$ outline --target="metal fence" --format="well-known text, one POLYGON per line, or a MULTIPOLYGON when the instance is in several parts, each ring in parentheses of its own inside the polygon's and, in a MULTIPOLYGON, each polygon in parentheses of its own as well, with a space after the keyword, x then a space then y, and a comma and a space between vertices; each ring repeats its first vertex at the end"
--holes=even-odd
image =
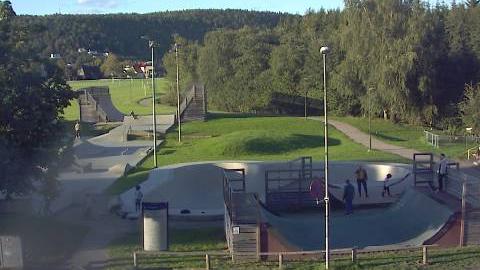
POLYGON ((455 145, 463 145, 467 148, 473 144, 480 144, 480 137, 472 135, 454 135, 438 134, 424 130, 425 137, 425 141, 436 148, 439 148, 444 146, 455 145))

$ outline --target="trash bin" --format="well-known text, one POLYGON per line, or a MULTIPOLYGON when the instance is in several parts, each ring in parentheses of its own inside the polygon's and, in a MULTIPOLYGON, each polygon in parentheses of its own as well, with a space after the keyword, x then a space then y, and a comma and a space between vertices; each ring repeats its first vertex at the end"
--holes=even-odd
POLYGON ((143 223, 143 246, 145 251, 161 251, 168 250, 168 202, 151 203, 145 202, 142 203, 143 223))
POLYGON ((0 269, 23 269, 23 260, 21 243, 21 239, 16 236, 0 236, 0 269))

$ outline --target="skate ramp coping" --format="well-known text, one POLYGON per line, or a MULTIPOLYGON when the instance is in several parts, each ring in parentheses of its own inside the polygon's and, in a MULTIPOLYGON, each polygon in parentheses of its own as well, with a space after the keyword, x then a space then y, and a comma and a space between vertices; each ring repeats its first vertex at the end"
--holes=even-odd
MULTIPOLYGON (((257 193, 261 201, 265 201, 265 170, 285 168, 287 162, 273 161, 266 162, 252 161, 219 161, 217 162, 202 162, 179 164, 161 167, 150 171, 148 179, 141 184, 144 195, 145 201, 168 201, 171 215, 179 215, 183 210, 187 210, 191 215, 214 216, 224 214, 223 186, 223 169, 245 169, 246 192, 257 193)), ((400 177, 410 173, 410 166, 403 164, 370 164, 363 164, 369 176, 369 188, 383 188, 383 176, 389 172, 400 177)), ((358 163, 354 162, 330 162, 331 172, 330 183, 334 185, 343 186, 346 177, 352 179, 358 163)), ((359 198, 355 200, 353 204, 376 203, 375 199, 382 200, 380 192, 373 192, 369 199, 359 198)), ((403 192, 412 182, 406 181, 394 187, 397 192, 403 192)), ((121 195, 131 206, 133 200, 127 198, 129 193, 133 193, 133 189, 121 195)), ((314 168, 323 168, 323 162, 314 163, 314 168)), ((392 197, 389 202, 397 201, 399 197, 392 197)), ((334 189, 340 192, 344 189, 334 189)), ((125 208, 132 209, 130 205, 125 208)))

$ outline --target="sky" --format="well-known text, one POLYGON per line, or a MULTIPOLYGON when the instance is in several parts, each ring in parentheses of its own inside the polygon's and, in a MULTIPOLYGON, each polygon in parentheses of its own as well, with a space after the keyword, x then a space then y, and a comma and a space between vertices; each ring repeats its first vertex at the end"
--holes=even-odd
MULTIPOLYGON (((303 14, 309 9, 318 10, 322 8, 329 9, 343 8, 343 0, 10 0, 17 14, 43 15, 56 13, 69 14, 111 13, 145 13, 161 11, 166 11, 190 9, 207 9, 211 8, 218 9, 240 9, 264 11, 286 12, 296 14, 303 14)), ((437 1, 429 1, 434 3, 437 1)))
POLYGON ((199 9, 215 8, 216 9, 227 9, 225 8, 237 9, 258 10, 263 11, 267 10, 303 14, 309 8, 317 10, 321 8, 330 9, 341 8, 343 5, 343 0, 10 0, 17 14, 46 15, 44 14, 64 13, 82 14, 89 13, 145 13, 170 10, 199 9))

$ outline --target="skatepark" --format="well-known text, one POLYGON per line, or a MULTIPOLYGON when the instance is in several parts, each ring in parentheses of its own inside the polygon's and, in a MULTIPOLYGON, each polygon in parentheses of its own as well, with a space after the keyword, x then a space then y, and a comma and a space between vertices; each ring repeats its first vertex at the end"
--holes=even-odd
MULTIPOLYGON (((252 226, 259 228, 257 250, 264 252, 290 252, 323 250, 324 244, 323 194, 312 195, 309 189, 313 180, 323 181, 324 163, 313 161, 308 156, 289 161, 238 161, 232 160, 186 163, 164 166, 150 171, 148 179, 140 184, 144 195, 144 202, 168 202, 169 220, 195 224, 199 222, 225 222, 225 231, 229 248, 235 237, 230 234, 233 227, 252 226), (225 188, 229 189, 226 196, 225 188)), ((331 248, 338 249, 355 247, 365 249, 407 247, 435 243, 446 234, 457 234, 458 208, 435 199, 425 191, 416 187, 411 164, 334 161, 329 163, 329 192, 332 203, 331 214, 331 248), (356 187, 354 171, 361 165, 368 172, 368 197, 356 195, 353 202, 355 210, 353 215, 344 215, 342 198, 345 182, 348 178, 356 187), (389 173, 394 176, 390 181, 392 196, 382 196, 385 175, 389 173)), ((74 145, 75 159, 71 168, 67 168, 61 175, 63 190, 61 197, 52 205, 53 211, 72 204, 82 204, 86 200, 82 194, 99 194, 119 177, 126 173, 144 159, 152 150, 151 135, 152 116, 124 116, 118 127, 101 136, 77 140, 74 145)), ((132 219, 141 218, 135 208, 134 187, 118 196, 123 216, 132 219)), ((175 122, 174 116, 157 116, 158 131, 164 134, 175 122)))
MULTIPOLYGON (((188 221, 219 220, 226 218, 226 202, 224 198, 225 178, 240 179, 244 171, 244 184, 232 181, 233 190, 241 190, 244 185, 243 192, 233 192, 232 199, 240 193, 255 194, 254 204, 259 216, 257 221, 262 228, 260 234, 265 252, 280 251, 315 250, 323 249, 324 243, 323 194, 319 206, 308 191, 310 179, 301 183, 303 205, 299 208, 289 206, 293 186, 297 187, 297 173, 302 165, 297 160, 289 162, 239 162, 229 161, 180 164, 162 167, 151 171, 148 180, 141 184, 145 202, 161 202, 165 201, 169 203, 169 215, 171 219, 188 221), (285 208, 279 208, 275 201, 270 201, 265 198, 274 195, 271 190, 283 190, 291 195, 284 196, 285 208), (269 185, 265 183, 267 174, 271 177, 269 185)), ((351 162, 330 162, 330 196, 341 204, 332 208, 331 235, 331 248, 346 248, 357 247, 362 248, 410 246, 420 246, 443 235, 454 217, 455 209, 436 200, 414 187, 411 166, 403 164, 382 164, 351 162), (356 196, 354 200, 355 214, 346 216, 341 203, 344 183, 346 179, 354 180, 354 171, 360 164, 367 170, 369 198, 356 196), (382 197, 383 179, 387 173, 392 173, 391 187, 392 197, 382 197)), ((134 211, 133 188, 120 196, 126 212, 134 211)), ((319 162, 312 166, 313 179, 320 178, 323 174, 323 163, 319 162)), ((235 203, 249 204, 253 202, 241 199, 235 203)))

